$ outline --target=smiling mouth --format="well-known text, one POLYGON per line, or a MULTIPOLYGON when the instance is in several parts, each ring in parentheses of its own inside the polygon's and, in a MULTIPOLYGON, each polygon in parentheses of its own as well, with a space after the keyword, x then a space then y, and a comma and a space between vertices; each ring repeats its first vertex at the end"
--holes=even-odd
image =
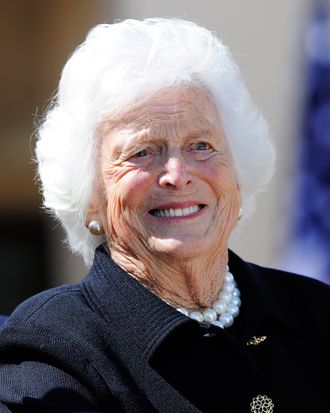
POLYGON ((189 206, 191 207, 181 208, 157 209, 153 209, 149 211, 150 214, 157 217, 168 218, 182 217, 186 217, 194 214, 198 212, 206 206, 202 204, 197 204, 199 205, 189 206))

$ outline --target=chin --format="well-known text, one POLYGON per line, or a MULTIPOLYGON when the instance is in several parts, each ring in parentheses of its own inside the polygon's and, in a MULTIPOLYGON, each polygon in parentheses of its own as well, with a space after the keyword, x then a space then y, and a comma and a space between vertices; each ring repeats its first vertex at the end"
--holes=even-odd
POLYGON ((206 253, 208 249, 207 246, 207 242, 204 240, 191 240, 187 241, 187 240, 157 238, 153 237, 149 241, 150 250, 155 251, 159 254, 163 254, 173 258, 182 260, 186 260, 197 257, 206 253))

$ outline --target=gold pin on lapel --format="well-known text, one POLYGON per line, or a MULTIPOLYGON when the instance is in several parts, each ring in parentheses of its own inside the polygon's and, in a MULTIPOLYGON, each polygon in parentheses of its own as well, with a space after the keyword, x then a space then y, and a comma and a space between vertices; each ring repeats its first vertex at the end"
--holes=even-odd
POLYGON ((254 345, 254 346, 259 345, 259 344, 267 339, 267 336, 254 336, 249 340, 248 340, 246 344, 247 346, 254 345))

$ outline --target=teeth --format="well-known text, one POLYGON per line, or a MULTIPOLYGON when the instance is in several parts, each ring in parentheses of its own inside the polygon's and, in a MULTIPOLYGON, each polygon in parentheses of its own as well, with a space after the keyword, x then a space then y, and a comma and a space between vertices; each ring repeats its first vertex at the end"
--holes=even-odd
POLYGON ((170 217, 187 216, 195 213, 201 209, 201 206, 197 205, 193 206, 181 209, 164 209, 154 210, 153 215, 160 217, 164 217, 168 218, 170 217))

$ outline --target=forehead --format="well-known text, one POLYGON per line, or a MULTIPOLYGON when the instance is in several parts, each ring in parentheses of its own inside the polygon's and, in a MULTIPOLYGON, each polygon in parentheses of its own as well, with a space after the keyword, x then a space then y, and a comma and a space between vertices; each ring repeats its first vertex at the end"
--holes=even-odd
POLYGON ((107 123, 106 131, 118 129, 119 130, 128 129, 132 131, 144 129, 158 124, 173 124, 172 126, 188 128, 191 124, 196 128, 213 128, 220 126, 220 119, 218 111, 209 93, 204 88, 195 86, 173 86, 160 90, 151 96, 141 99, 127 109, 121 111, 107 123))

